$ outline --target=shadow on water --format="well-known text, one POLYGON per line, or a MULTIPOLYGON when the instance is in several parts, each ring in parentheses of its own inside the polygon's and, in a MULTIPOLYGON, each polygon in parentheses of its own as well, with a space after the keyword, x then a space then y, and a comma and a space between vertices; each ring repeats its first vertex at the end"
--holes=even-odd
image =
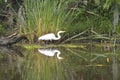
POLYGON ((102 47, 90 46, 91 47, 87 46, 84 48, 48 48, 28 50, 21 48, 16 48, 18 47, 12 48, 0 47, 0 80, 119 80, 120 78, 119 70, 120 66, 119 64, 120 60, 120 52, 119 47, 115 49, 116 48, 111 48, 111 50, 106 52, 102 47))

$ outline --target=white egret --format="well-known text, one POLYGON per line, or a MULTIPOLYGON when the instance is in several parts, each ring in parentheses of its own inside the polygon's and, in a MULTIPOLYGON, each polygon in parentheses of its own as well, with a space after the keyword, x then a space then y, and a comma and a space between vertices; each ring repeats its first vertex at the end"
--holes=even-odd
POLYGON ((38 40, 51 40, 49 41, 53 40, 57 40, 61 38, 60 33, 64 33, 66 31, 60 31, 57 33, 57 37, 56 38, 55 34, 51 33, 46 34, 38 38, 38 40))
POLYGON ((62 59, 64 58, 60 57, 61 52, 59 50, 55 49, 38 49, 38 51, 42 54, 46 55, 47 56, 53 57, 55 54, 56 53, 57 53, 57 57, 58 59, 62 59))

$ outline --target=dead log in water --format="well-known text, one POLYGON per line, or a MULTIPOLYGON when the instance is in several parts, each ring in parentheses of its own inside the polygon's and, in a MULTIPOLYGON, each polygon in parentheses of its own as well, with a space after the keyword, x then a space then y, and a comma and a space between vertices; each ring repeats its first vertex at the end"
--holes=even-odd
POLYGON ((22 40, 27 40, 28 41, 27 37, 23 35, 22 36, 18 36, 18 33, 15 33, 7 37, 4 37, 0 38, 0 46, 10 46, 19 42, 22 40))

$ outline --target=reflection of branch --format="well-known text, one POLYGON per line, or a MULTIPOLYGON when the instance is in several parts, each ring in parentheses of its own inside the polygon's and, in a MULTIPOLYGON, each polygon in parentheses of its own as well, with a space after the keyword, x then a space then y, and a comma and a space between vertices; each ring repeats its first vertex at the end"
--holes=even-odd
POLYGON ((71 52, 72 53, 73 53, 78 56, 85 60, 85 61, 89 61, 87 59, 80 55, 68 48, 66 49, 71 52))
POLYGON ((100 16, 99 15, 95 13, 90 11, 85 11, 88 13, 96 16, 100 16))
POLYGON ((108 57, 106 55, 102 54, 93 54, 93 55, 97 56, 92 59, 91 58, 91 62, 95 61, 97 58, 102 57, 108 57))

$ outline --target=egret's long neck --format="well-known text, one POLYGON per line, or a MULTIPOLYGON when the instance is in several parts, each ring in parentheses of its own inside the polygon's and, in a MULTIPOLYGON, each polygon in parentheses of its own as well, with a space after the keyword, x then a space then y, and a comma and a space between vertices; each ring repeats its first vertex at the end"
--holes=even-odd
POLYGON ((61 38, 60 33, 59 31, 57 34, 57 37, 54 39, 57 40, 61 38))

